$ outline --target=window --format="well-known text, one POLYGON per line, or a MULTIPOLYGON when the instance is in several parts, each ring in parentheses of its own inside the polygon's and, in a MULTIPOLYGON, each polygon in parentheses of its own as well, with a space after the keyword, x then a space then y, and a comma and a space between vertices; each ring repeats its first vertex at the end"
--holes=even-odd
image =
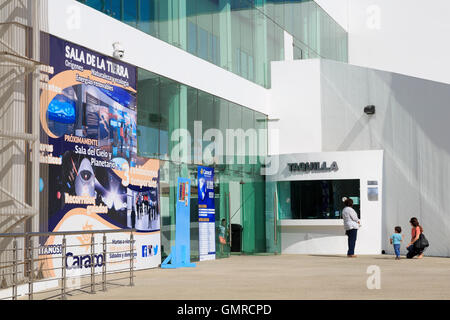
POLYGON ((123 14, 123 18, 124 22, 131 25, 135 27, 137 26, 137 20, 138 16, 137 7, 137 1, 135 0, 128 0, 123 2, 123 7, 124 11, 123 14))
POLYGON ((195 55, 197 54, 197 26, 193 23, 190 21, 188 21, 188 52, 189 52, 195 55))
POLYGON ((198 42, 199 46, 198 51, 198 56, 203 59, 206 60, 208 60, 208 32, 204 29, 200 27, 198 27, 198 42))
POLYGON ((103 8, 105 13, 117 19, 122 19, 122 8, 121 1, 119 0, 107 0, 109 1, 104 1, 104 3, 103 8))
POLYGON ((343 204, 343 197, 351 198, 354 202, 353 209, 360 215, 360 180, 313 180, 311 181, 291 181, 279 182, 277 187, 279 203, 279 211, 281 219, 341 219, 343 204))

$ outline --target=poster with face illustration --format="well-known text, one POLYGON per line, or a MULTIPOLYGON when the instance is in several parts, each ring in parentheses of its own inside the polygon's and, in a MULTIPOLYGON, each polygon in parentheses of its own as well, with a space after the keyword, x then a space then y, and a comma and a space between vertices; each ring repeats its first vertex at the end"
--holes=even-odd
MULTIPOLYGON (((46 66, 41 68, 41 102, 40 106, 41 140, 40 154, 42 179, 41 212, 47 212, 45 221, 41 221, 41 232, 97 230, 138 229, 134 236, 134 257, 136 268, 158 267, 160 261, 159 161, 138 157, 137 152, 137 113, 136 68, 132 66, 47 34, 42 34, 42 57, 46 66)), ((66 241, 74 246, 66 255, 67 268, 81 270, 90 268, 91 261, 81 259, 90 253, 90 237, 70 237, 66 241)), ((120 269, 129 263, 130 255, 122 252, 130 249, 130 233, 108 235, 109 248, 113 251, 109 256, 110 267, 120 269)), ((41 240, 42 256, 54 252, 45 248, 59 246, 62 238, 53 236, 41 240)), ((61 262, 59 258, 51 262, 52 266, 61 262)), ((98 255, 97 262, 105 258, 98 255)))

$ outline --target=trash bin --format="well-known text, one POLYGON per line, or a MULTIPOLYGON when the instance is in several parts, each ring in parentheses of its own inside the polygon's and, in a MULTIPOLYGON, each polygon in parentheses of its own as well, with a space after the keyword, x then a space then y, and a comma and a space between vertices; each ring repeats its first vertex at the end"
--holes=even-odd
POLYGON ((241 252, 242 246, 242 226, 238 224, 232 224, 231 227, 232 235, 231 252, 241 252))

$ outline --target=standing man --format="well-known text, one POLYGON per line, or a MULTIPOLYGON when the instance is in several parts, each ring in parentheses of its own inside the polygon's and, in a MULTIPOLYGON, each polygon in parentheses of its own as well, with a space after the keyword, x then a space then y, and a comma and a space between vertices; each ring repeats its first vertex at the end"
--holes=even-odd
POLYGON ((347 199, 344 201, 345 207, 343 210, 342 215, 344 222, 344 227, 346 231, 346 235, 348 236, 348 249, 347 256, 350 258, 355 258, 357 257, 354 253, 357 237, 357 232, 360 226, 360 221, 355 210, 353 208, 353 199, 347 199))

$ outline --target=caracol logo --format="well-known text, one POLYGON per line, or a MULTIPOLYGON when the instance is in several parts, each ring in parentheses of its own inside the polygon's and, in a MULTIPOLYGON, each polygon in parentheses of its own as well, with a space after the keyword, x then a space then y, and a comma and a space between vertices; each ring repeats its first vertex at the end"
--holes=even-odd
POLYGON ((85 255, 83 256, 79 255, 75 255, 71 252, 68 252, 65 259, 67 269, 74 269, 81 268, 79 269, 87 268, 91 268, 91 262, 95 263, 94 267, 102 267, 105 260, 103 254, 95 255, 94 254, 93 259, 91 259, 91 255, 85 255))
POLYGON ((152 246, 154 245, 143 245, 142 248, 142 257, 146 258, 147 257, 156 256, 158 253, 158 245, 152 246))

